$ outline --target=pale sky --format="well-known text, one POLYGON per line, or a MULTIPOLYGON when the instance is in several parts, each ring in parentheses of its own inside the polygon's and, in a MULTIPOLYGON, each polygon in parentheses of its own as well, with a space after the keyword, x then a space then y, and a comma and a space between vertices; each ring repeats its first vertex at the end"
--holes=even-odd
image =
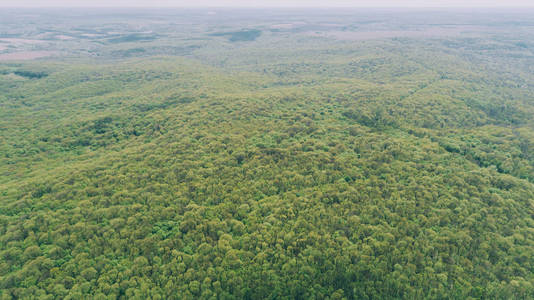
POLYGON ((534 7, 534 0, 0 0, 0 7, 100 7, 527 7, 525 6, 534 7))

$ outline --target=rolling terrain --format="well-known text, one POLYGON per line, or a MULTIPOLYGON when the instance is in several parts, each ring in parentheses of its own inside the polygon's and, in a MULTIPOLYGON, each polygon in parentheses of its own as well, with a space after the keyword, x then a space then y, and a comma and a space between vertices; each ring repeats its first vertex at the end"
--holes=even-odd
POLYGON ((39 13, 27 9, 0 13, 0 292, 2 299, 420 299, 530 299, 534 297, 534 33, 533 12, 399 11, 391 10, 347 11, 235 10, 147 11, 126 10, 109 12, 52 10, 39 13))

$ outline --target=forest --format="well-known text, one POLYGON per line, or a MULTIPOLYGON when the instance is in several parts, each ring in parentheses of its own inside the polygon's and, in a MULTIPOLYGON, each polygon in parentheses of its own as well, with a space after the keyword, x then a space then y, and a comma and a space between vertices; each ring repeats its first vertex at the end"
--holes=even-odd
POLYGON ((236 9, 144 10, 0 10, 0 299, 534 299, 534 22, 534 11, 517 10, 481 11, 418 11, 385 9, 349 10, 236 9))

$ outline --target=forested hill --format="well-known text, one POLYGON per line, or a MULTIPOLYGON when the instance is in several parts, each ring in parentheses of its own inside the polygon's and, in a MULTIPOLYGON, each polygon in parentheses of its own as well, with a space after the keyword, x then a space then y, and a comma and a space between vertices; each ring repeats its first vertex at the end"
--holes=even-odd
POLYGON ((143 33, 103 36, 97 41, 85 41, 82 21, 71 36, 84 41, 97 59, 86 55, 67 38, 52 44, 70 54, 38 60, 0 60, 0 292, 2 299, 510 299, 534 299, 534 44, 529 24, 502 19, 490 33, 478 28, 466 38, 464 31, 445 34, 385 31, 386 23, 373 24, 377 37, 370 38, 364 21, 355 26, 349 16, 309 17, 304 25, 267 24, 274 16, 262 15, 256 25, 238 13, 239 17, 217 20, 226 24, 225 31, 194 27, 189 40, 166 32, 161 24, 175 19, 166 15, 145 26, 162 31, 156 36, 143 33), (331 29, 335 21, 349 29, 331 29))

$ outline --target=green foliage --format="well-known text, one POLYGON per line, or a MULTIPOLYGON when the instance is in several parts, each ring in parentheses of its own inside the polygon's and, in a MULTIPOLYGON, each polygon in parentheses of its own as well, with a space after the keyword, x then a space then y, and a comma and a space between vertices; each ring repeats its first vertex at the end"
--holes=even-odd
POLYGON ((157 39, 156 35, 135 34, 128 34, 121 36, 112 38, 107 40, 108 43, 119 43, 136 42, 140 42, 151 41, 157 39))
POLYGON ((44 72, 36 72, 24 70, 16 70, 18 71, 14 71, 13 74, 31 79, 39 79, 47 76, 48 74, 44 72))
POLYGON ((252 41, 256 40, 261 34, 263 32, 260 30, 255 29, 251 30, 244 30, 232 32, 224 32, 209 34, 212 36, 227 36, 229 41, 231 42, 252 41))
MULTIPOLYGON (((60 43, 74 55, 81 40, 96 40, 91 46, 100 59, 81 57, 0 64, 0 297, 10 299, 383 299, 534 299, 534 120, 532 55, 526 53, 532 32, 517 25, 518 33, 480 33, 470 40, 462 36, 427 38, 342 39, 334 28, 336 21, 344 25, 343 34, 358 34, 376 22, 358 14, 355 21, 342 14, 333 16, 321 14, 301 23, 302 16, 270 15, 256 27, 279 29, 240 36, 247 17, 219 21, 230 40, 236 34, 250 43, 229 43, 208 34, 213 29, 191 25, 175 35, 161 23, 175 18, 162 14, 153 19, 135 19, 149 29, 163 31, 156 41, 138 40, 138 35, 111 43, 100 43, 114 37, 108 32, 129 32, 123 23, 85 28, 90 20, 71 25, 69 33, 78 40, 60 43), (13 76, 17 70, 45 70, 46 76, 13 76), (178 52, 188 57, 153 56, 163 49, 178 52)), ((379 26, 396 29, 395 17, 379 26)), ((446 15, 446 21, 462 23, 461 17, 446 15)), ((186 18, 206 21, 208 14, 186 18)), ((400 16, 412 20, 413 13, 400 16)))

